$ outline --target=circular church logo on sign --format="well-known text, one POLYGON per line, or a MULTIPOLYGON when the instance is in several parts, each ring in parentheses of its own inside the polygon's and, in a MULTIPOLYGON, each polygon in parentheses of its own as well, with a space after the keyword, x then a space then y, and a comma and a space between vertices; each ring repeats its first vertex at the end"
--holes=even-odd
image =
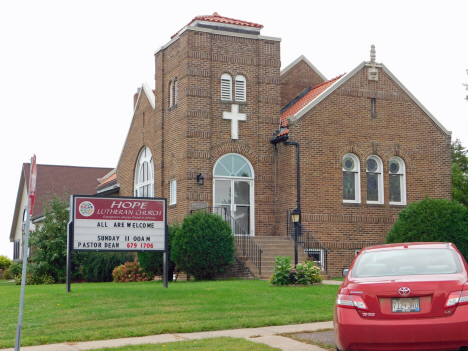
POLYGON ((94 206, 91 202, 87 201, 85 201, 81 203, 79 207, 79 211, 83 216, 87 217, 91 216, 94 212, 94 206))

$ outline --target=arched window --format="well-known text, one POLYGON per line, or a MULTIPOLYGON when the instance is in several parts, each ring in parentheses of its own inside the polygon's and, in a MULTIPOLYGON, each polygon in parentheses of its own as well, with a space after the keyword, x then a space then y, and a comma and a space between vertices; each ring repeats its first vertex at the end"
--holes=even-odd
POLYGON ((235 79, 235 100, 238 101, 242 102, 246 101, 246 78, 242 75, 237 75, 235 79))
POLYGON ((174 83, 175 82, 171 81, 169 87, 169 107, 173 106, 174 94, 173 95, 174 91, 174 83))
POLYGON ((177 78, 175 78, 174 83, 174 98, 173 105, 177 105, 178 101, 178 82, 177 78))
POLYGON ((231 215, 236 221, 236 225, 232 228, 235 235, 247 234, 252 235, 255 233, 254 228, 254 202, 254 172, 251 164, 246 158, 238 154, 226 154, 219 159, 215 164, 213 172, 213 185, 214 195, 213 203, 214 207, 213 211, 221 215, 231 215))
POLYGON ((221 76, 221 100, 225 100, 230 101, 232 100, 232 78, 229 74, 225 73, 221 76))
POLYGON ((144 147, 141 151, 139 155, 135 170, 134 195, 137 197, 154 197, 154 168, 152 155, 150 150, 148 147, 144 147))
POLYGON ((384 199, 383 192, 383 182, 382 161, 377 155, 373 155, 369 156, 366 162, 366 176, 367 198, 367 203, 375 203, 382 204, 384 199))
POLYGON ((353 154, 346 154, 343 158, 342 164, 343 180, 343 202, 355 203, 359 203, 361 201, 360 188, 360 164, 359 160, 357 156, 353 154))
POLYGON ((400 157, 396 157, 396 156, 391 158, 389 165, 389 178, 390 200, 390 204, 397 205, 406 205, 406 180, 405 163, 400 157))

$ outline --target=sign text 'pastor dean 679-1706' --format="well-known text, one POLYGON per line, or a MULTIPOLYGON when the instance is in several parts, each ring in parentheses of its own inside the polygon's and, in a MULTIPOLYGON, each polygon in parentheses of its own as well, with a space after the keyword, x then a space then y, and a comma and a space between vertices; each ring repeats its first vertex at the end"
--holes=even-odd
POLYGON ((165 247, 166 199, 109 197, 75 196, 72 201, 73 205, 73 250, 112 251, 164 251, 165 247))

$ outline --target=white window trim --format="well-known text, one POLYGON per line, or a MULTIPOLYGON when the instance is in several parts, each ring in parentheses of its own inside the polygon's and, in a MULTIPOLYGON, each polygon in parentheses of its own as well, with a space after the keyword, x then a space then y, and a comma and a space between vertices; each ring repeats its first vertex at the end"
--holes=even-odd
MULTIPOLYGON (((366 203, 369 204, 383 204, 384 202, 384 188, 383 165, 382 160, 376 155, 370 155, 366 160, 366 203), (367 172, 368 174, 367 167, 367 160, 369 160, 370 159, 374 159, 377 163, 377 170, 378 178, 378 194, 379 200, 377 201, 371 201, 367 200, 367 172)), ((368 172, 371 173, 373 172, 368 172)))
POLYGON ((221 156, 215 163, 213 170, 213 183, 212 187, 213 201, 213 208, 217 207, 216 206, 215 201, 215 184, 216 180, 228 180, 232 181, 233 180, 250 181, 250 226, 250 236, 255 236, 255 179, 255 175, 253 167, 249 160, 245 157, 239 154, 233 153, 229 153, 221 156), (251 172, 251 177, 245 177, 223 176, 216 176, 215 171, 217 165, 224 157, 229 155, 233 155, 238 156, 244 159, 250 168, 251 172))
POLYGON ((241 75, 237 75, 235 78, 235 99, 236 101, 245 102, 246 100, 246 80, 245 76, 241 75))
POLYGON ((315 253, 319 253, 320 255, 320 260, 318 261, 314 261, 316 262, 320 265, 319 267, 323 272, 324 270, 324 249, 318 248, 313 248, 311 249, 306 249, 303 251, 307 254, 311 253, 309 252, 315 253))
MULTIPOLYGON (((392 160, 396 160, 399 164, 400 168, 400 172, 398 173, 390 173, 390 168, 389 171, 389 182, 390 180, 390 175, 392 174, 396 174, 401 175, 400 188, 401 194, 400 194, 402 202, 394 202, 390 201, 390 205, 405 205, 407 204, 406 193, 406 169, 405 162, 400 157, 396 156, 395 156, 390 159, 389 165, 392 160)), ((390 190, 390 185, 389 188, 390 190)))
POLYGON ((142 195, 137 193, 140 188, 144 186, 150 185, 151 192, 148 197, 154 197, 154 167, 152 155, 151 151, 148 147, 144 147, 140 152, 138 158, 135 169, 134 182, 134 195, 137 197, 143 197, 142 195), (140 170, 144 162, 148 162, 148 173, 152 175, 152 178, 144 182, 139 183, 140 170))
POLYGON ((230 74, 226 73, 223 73, 221 77, 221 100, 226 101, 232 101, 232 78, 230 74))
POLYGON ((175 82, 171 81, 169 87, 170 94, 169 96, 170 100, 169 103, 169 107, 173 106, 173 101, 174 97, 173 95, 174 87, 174 83, 175 82))
MULTIPOLYGON (((342 162, 347 157, 349 157, 353 159, 355 164, 356 171, 355 176, 355 193, 356 195, 355 200, 347 200, 343 199, 343 203, 361 203, 361 184, 360 177, 361 179, 360 172, 360 163, 359 159, 355 154, 349 153, 343 157, 342 162)), ((342 183, 343 181, 343 172, 346 172, 342 165, 342 183)), ((343 193, 341 196, 343 197, 343 193)))
POLYGON ((170 179, 170 205, 174 205, 177 204, 177 181, 176 179, 172 179, 171 181, 170 179))

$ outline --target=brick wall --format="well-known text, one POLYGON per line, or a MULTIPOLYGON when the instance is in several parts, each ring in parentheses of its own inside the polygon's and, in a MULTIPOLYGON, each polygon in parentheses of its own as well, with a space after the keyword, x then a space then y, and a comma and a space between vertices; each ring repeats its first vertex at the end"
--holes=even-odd
MULTIPOLYGON (((330 275, 339 275, 351 262, 355 250, 367 245, 383 243, 386 235, 404 206, 389 205, 389 161, 392 156, 400 156, 406 164, 407 204, 423 199, 426 195, 432 198, 451 198, 450 136, 444 133, 404 92, 395 82, 380 69, 378 82, 368 80, 366 66, 340 88, 295 122, 289 124, 290 140, 301 144, 301 204, 303 225, 332 251, 330 258, 330 275), (342 159, 346 153, 354 153, 360 161, 361 204, 342 203, 342 159), (383 161, 384 204, 366 204, 366 157, 376 154, 383 161), (376 118, 371 117, 371 98, 376 98, 376 118)), ((278 207, 281 220, 287 210, 295 207, 295 182, 296 169, 295 146, 277 145, 278 179, 278 207)))
POLYGON ((293 67, 280 76, 281 82, 281 103, 282 107, 288 103, 303 91, 305 88, 317 85, 325 81, 303 60, 301 60, 293 67))

